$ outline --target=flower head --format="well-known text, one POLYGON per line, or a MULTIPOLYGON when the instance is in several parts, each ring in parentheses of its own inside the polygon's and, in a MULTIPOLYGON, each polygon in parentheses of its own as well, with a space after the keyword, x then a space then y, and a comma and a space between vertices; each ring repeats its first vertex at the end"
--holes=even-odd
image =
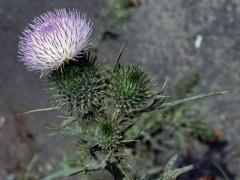
POLYGON ((92 32, 92 23, 83 15, 75 10, 69 11, 63 9, 55 10, 51 12, 46 13, 34 19, 32 23, 28 25, 28 26, 23 33, 23 37, 20 38, 19 49, 20 58, 24 63, 30 71, 39 71, 43 74, 50 72, 58 68, 65 62, 74 58, 83 50, 89 45, 90 40, 90 36, 92 32))
POLYGON ((76 61, 71 61, 64 66, 64 72, 59 69, 52 71, 48 78, 48 90, 52 95, 54 105, 60 109, 64 111, 71 116, 75 116, 79 117, 85 114, 95 111, 99 110, 104 100, 107 91, 107 81, 105 77, 106 76, 102 66, 96 62, 97 58, 95 55, 91 55, 90 52, 84 52, 81 56, 76 58, 76 61))
POLYGON ((131 111, 135 110, 140 107, 148 100, 152 97, 152 84, 151 80, 143 70, 143 69, 137 66, 129 66, 125 67, 121 65, 114 75, 112 79, 111 86, 111 93, 113 98, 115 102, 116 107, 122 110, 127 111, 131 111))

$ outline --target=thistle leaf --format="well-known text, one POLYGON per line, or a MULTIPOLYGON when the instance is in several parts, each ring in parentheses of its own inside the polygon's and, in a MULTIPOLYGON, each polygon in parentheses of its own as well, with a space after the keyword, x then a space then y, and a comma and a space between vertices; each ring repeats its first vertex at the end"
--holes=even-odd
POLYGON ((208 97, 219 95, 224 94, 230 92, 228 91, 222 91, 224 92, 219 92, 213 93, 203 94, 195 96, 190 97, 177 100, 170 102, 164 103, 158 108, 160 109, 172 107, 177 105, 185 103, 191 101, 202 99, 208 97))
POLYGON ((41 112, 50 111, 58 109, 57 107, 51 107, 49 108, 44 108, 31 110, 23 113, 20 113, 20 115, 23 114, 29 114, 37 112, 41 112))
POLYGON ((125 43, 122 48, 120 52, 119 53, 118 58, 117 56, 117 60, 114 66, 113 71, 114 72, 116 72, 120 65, 120 60, 123 53, 127 45, 127 43, 125 43))
POLYGON ((55 180, 60 178, 70 176, 68 175, 74 174, 82 170, 80 169, 82 168, 76 168, 66 167, 48 176, 41 180, 52 180, 56 179, 55 180))
POLYGON ((159 179, 160 180, 174 180, 180 175, 193 169, 193 166, 191 165, 185 166, 185 167, 172 170, 175 163, 176 163, 177 159, 178 156, 176 155, 172 157, 167 164, 164 169, 163 173, 159 179))

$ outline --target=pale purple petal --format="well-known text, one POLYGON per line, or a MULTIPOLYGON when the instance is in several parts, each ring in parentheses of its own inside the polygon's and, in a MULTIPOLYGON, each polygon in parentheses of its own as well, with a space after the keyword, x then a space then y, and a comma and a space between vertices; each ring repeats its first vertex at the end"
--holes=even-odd
POLYGON ((64 61, 72 59, 89 45, 91 33, 92 33, 92 23, 88 20, 87 20, 85 15, 80 13, 76 10, 68 11, 64 9, 56 10, 46 13, 34 19, 32 23, 28 25, 28 26, 23 33, 23 37, 20 37, 19 50, 20 57, 21 59, 30 71, 39 71, 45 73, 56 69, 61 66, 64 61))

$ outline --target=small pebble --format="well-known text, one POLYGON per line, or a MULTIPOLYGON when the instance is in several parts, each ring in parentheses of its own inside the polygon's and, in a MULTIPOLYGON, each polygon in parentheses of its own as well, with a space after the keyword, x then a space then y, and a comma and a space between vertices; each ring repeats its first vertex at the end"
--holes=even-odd
POLYGON ((4 125, 6 121, 5 117, 1 116, 0 117, 0 128, 4 126, 2 125, 4 125))
POLYGON ((195 43, 196 44, 194 44, 196 49, 200 48, 202 43, 203 37, 202 35, 198 35, 196 38, 195 43))

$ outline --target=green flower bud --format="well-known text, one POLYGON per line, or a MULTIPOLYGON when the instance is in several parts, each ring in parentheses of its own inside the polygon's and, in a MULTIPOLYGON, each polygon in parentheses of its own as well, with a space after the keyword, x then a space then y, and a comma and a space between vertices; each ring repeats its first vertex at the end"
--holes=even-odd
POLYGON ((69 115, 78 117, 90 112, 96 112, 100 108, 104 98, 107 87, 106 79, 101 65, 97 64, 96 61, 97 58, 95 56, 91 56, 90 53, 85 53, 73 60, 65 63, 63 69, 64 70, 60 69, 53 71, 48 79, 48 89, 52 94, 54 104, 61 109, 67 112, 69 115))
POLYGON ((126 67, 120 67, 114 74, 112 80, 111 86, 112 94, 116 107, 122 110, 129 111, 135 110, 136 109, 140 107, 152 96, 151 89, 152 86, 151 81, 141 68, 136 66, 130 66, 126 67))

